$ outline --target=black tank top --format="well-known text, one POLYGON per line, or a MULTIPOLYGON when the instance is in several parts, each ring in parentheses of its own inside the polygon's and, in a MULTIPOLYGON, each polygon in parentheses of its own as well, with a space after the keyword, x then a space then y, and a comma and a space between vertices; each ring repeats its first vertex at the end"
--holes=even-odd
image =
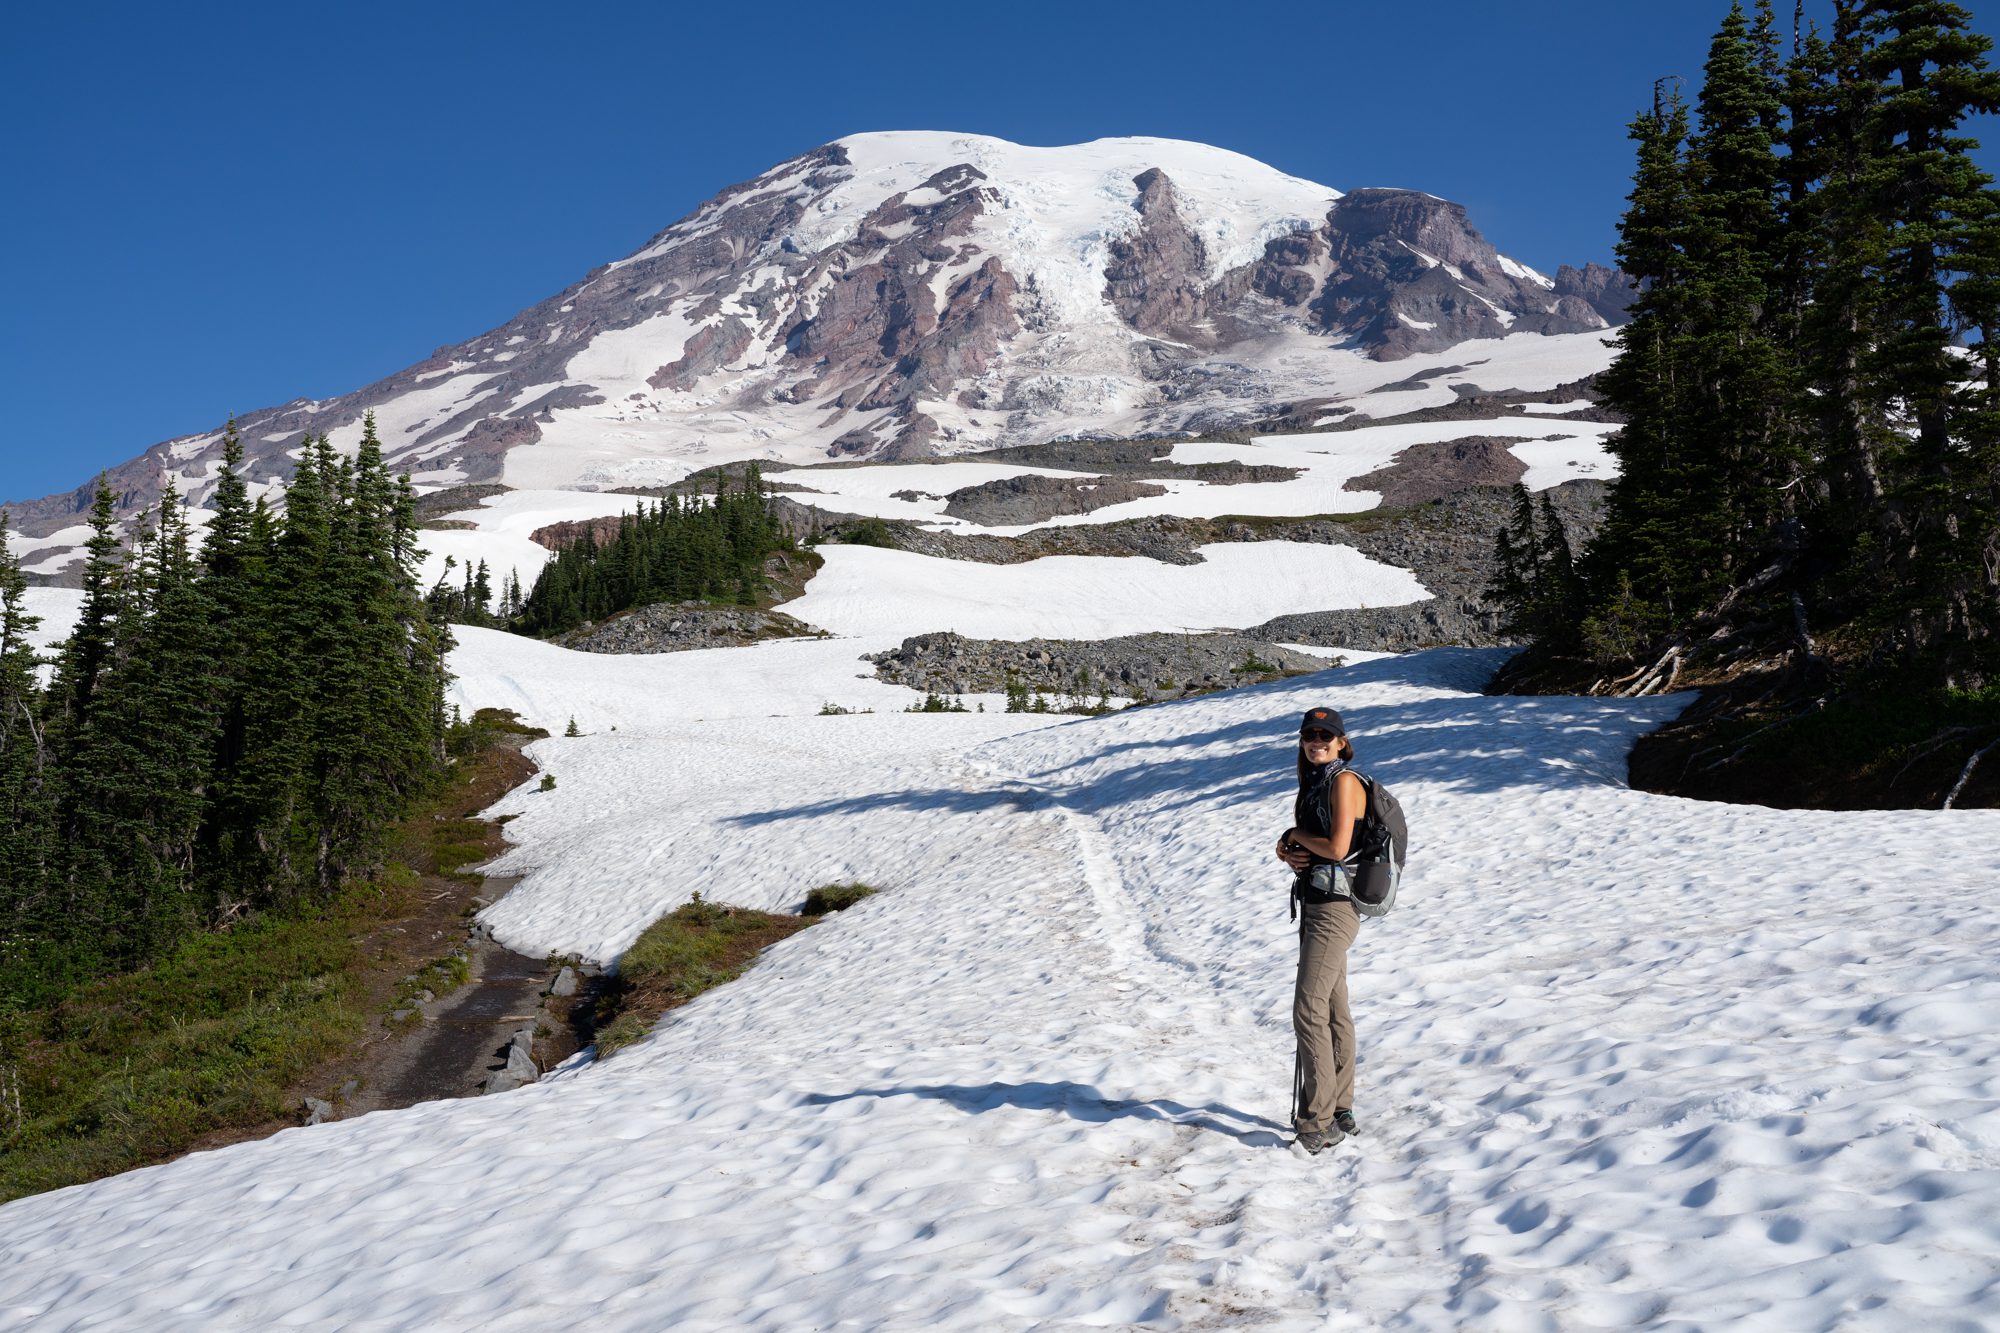
MULTIPOLYGON (((1332 841, 1333 801, 1333 786, 1338 774, 1346 770, 1345 761, 1314 766, 1302 782, 1295 804, 1295 824, 1303 833, 1332 841)), ((1350 851, 1357 845, 1362 821, 1356 818, 1349 840, 1350 851)), ((1311 864, 1329 864, 1328 859, 1312 853, 1311 864)))

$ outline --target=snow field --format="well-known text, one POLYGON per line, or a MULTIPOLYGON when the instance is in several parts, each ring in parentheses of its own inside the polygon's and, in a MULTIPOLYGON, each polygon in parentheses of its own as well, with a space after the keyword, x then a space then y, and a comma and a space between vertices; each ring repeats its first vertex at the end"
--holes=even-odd
POLYGON ((887 464, 862 467, 808 467, 773 473, 767 479, 780 484, 803 486, 811 490, 782 492, 789 500, 829 511, 893 519, 908 519, 946 528, 978 526, 943 515, 949 494, 960 489, 1019 476, 1081 477, 1095 474, 1023 465, 966 461, 934 464, 887 464), (898 492, 916 492, 921 499, 896 498, 898 492))
POLYGON ((822 546, 825 563, 801 597, 784 605, 784 611, 830 632, 894 639, 921 632, 953 630, 971 637, 1099 639, 1158 630, 1200 630, 1251 625, 1284 613, 1346 607, 1402 605, 1430 595, 1410 572, 1378 563, 1347 546, 1276 542, 1214 544, 1199 548, 1203 563, 1183 567, 1140 557, 1050 556, 1014 565, 989 565, 861 546, 822 546))
POLYGON ((38 617, 40 622, 27 636, 28 643, 45 656, 68 637, 82 609, 83 592, 76 589, 32 587, 25 589, 23 605, 28 614, 38 617))
POLYGON ((1299 468, 1299 475, 1287 481, 1219 484, 1193 479, 1145 479, 1168 493, 1022 525, 981 525, 943 515, 947 497, 955 490, 1013 476, 1080 477, 1098 474, 1020 465, 977 462, 798 468, 772 475, 782 483, 813 488, 785 494, 796 502, 834 512, 915 521, 937 529, 973 530, 1014 537, 1041 527, 1094 525, 1162 515, 1198 518, 1238 515, 1287 517, 1360 512, 1380 505, 1379 493, 1345 489, 1353 479, 1390 465, 1398 454, 1413 445, 1479 436, 1518 437, 1522 442, 1509 448, 1531 468, 1524 482, 1539 491, 1579 476, 1614 476, 1616 464, 1601 443, 1616 427, 1599 423, 1572 423, 1514 416, 1480 421, 1411 423, 1332 433, 1267 436, 1250 445, 1212 442, 1177 443, 1164 455, 1169 462, 1186 465, 1227 462, 1299 468))
MULTIPOLYGON (((2000 872, 2000 815, 1790 812, 1682 801, 1622 789, 1623 748, 1677 703, 1611 705, 1598 700, 1453 697, 1450 668, 1483 654, 1437 653, 1340 671, 1322 693, 1344 713, 1366 770, 1394 783, 1411 814, 1413 874, 1397 917, 1364 926, 1353 960, 1364 1135, 1292 1233, 1317 1237, 1357 1226, 1361 1243, 1303 1256, 1279 1285, 1336 1293, 1361 1326, 1540 1328, 1904 1328, 1938 1319, 1982 1326, 2000 1313, 2000 1072, 1973 1016, 2000 996, 1986 961, 2000 941, 1983 903, 2000 872)), ((1259 1028, 1282 1034, 1290 996, 1258 983, 1283 967, 1292 945, 1259 933, 1242 888, 1263 848, 1216 853, 1250 813, 1228 795, 1266 779, 1242 741, 1255 704, 1229 695, 1211 708, 1240 722, 1190 735, 1146 714, 1121 745, 1083 746, 1076 731, 1035 733, 980 752, 1102 823, 1157 955, 1244 999, 1260 994, 1259 1028)))
MULTIPOLYGON (((756 352, 688 392, 655 390, 633 378, 646 358, 647 339, 656 339, 660 366, 677 357, 684 328, 676 314, 603 336, 614 340, 601 355, 594 344, 578 357, 596 379, 570 378, 601 389, 605 403, 554 410, 536 447, 510 451, 502 475, 507 484, 528 489, 668 484, 705 465, 751 458, 811 465, 837 437, 871 419, 851 412, 829 421, 822 405, 761 402, 753 412, 732 405, 753 385, 768 387, 776 352, 756 352)), ((1411 361, 1378 362, 1353 349, 1330 348, 1323 337, 1292 330, 1235 351, 1229 364, 1256 375, 1261 392, 1275 400, 1320 397, 1369 417, 1391 416, 1457 401, 1457 388, 1550 390, 1605 368, 1612 358, 1605 333, 1518 336, 1470 342, 1411 361), (1422 387, 1388 389, 1423 370, 1422 387)), ((1049 260, 1066 246, 1101 249, 1110 232, 1049 233, 1025 211, 1001 212, 1018 234, 989 238, 1004 259, 1018 250, 1015 273, 1054 267, 1038 290, 1084 328, 1102 328, 1107 337, 1079 337, 1066 333, 1018 341, 1010 356, 1046 365, 1046 389, 1060 402, 1066 429, 1126 437, 1162 428, 1159 403, 1139 401, 1124 343, 1132 336, 1101 297, 1102 270, 1049 260)), ((923 407, 960 431, 959 447, 971 450, 1039 437, 1011 434, 1002 413, 966 414, 947 401, 923 407)), ((878 496, 879 509, 846 508, 885 517, 918 517, 878 496)), ((1486 424, 1506 434, 1523 418, 1505 417, 1486 424)), ((1584 429, 1592 424, 1552 422, 1555 429, 1584 429)), ((1130 220, 1129 191, 1118 206, 1130 220)))
POLYGON ((654 654, 591 654, 499 631, 458 626, 449 665, 458 678, 450 687, 450 701, 469 713, 482 705, 513 709, 527 722, 560 734, 572 716, 584 731, 655 729, 698 720, 813 715, 828 702, 854 710, 897 711, 922 698, 918 692, 875 679, 864 654, 896 647, 902 636, 853 639, 787 639, 747 646, 654 654))
POLYGON ((921 185, 944 162, 968 162, 985 172, 1002 205, 978 220, 976 233, 989 253, 998 253, 1011 272, 1071 324, 1116 323, 1102 293, 1109 241, 1137 227, 1135 165, 1157 166, 1172 179, 1190 226, 1200 235, 1211 261, 1210 279, 1259 256, 1269 238, 1318 225, 1341 192, 1276 171, 1252 158, 1197 143, 1153 138, 1113 138, 1060 147, 1025 146, 985 136, 932 132, 892 132, 855 135, 842 140, 855 174, 820 206, 825 214, 798 229, 809 250, 853 236, 863 216, 880 200, 921 185))
POLYGON ((443 578, 456 585, 482 559, 486 561, 495 597, 508 573, 518 573, 525 594, 554 553, 531 539, 533 531, 560 521, 577 521, 618 515, 635 510, 641 497, 580 491, 539 491, 519 490, 488 497, 469 509, 442 516, 448 520, 476 523, 475 529, 424 529, 418 539, 426 554, 418 571, 419 588, 428 589, 443 578), (448 575, 444 564, 447 556, 457 561, 448 575))
MULTIPOLYGON (((1796 814, 1647 797, 1621 785, 1625 749, 1683 701, 1489 698, 1474 692, 1498 655, 1448 649, 1092 720, 953 715, 711 719, 537 743, 559 789, 504 798, 523 882, 488 917, 519 949, 608 949, 687 894, 783 906, 823 879, 859 877, 888 891, 779 945, 744 979, 674 1013, 641 1045, 511 1094, 327 1124, 7 1206, 0 1318, 38 1327, 654 1328, 1244 1326, 1285 1329, 1972 1328, 2000 1321, 2000 1083, 1983 1020, 1995 998, 1990 886, 2000 874, 2000 812, 1796 814), (1271 844, 1289 817, 1295 718, 1318 702, 1342 709, 1367 770, 1396 785, 1416 835, 1402 908, 1363 929, 1353 959, 1362 1136, 1314 1160, 1285 1149, 1294 937, 1271 844)), ((479 702, 503 664, 497 650, 460 687, 479 702)))

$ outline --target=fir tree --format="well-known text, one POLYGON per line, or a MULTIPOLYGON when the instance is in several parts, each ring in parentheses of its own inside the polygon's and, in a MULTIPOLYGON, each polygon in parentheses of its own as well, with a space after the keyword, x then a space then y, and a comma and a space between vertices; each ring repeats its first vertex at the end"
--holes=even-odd
POLYGON ((41 621, 26 609, 26 580, 7 544, 7 514, 0 509, 0 924, 0 996, 10 992, 14 979, 36 971, 40 944, 53 936, 60 914, 52 891, 59 865, 51 754, 46 739, 43 695, 37 683, 37 658, 30 637, 41 621))
POLYGON ((93 922, 111 959, 127 965, 159 952, 206 919, 195 878, 198 840, 213 761, 218 696, 207 635, 215 610, 195 570, 186 516, 170 481, 159 503, 157 536, 141 562, 150 596, 127 601, 118 628, 114 669, 104 674, 89 716, 77 738, 67 785, 71 891, 76 903, 90 905, 93 922))
POLYGON ((66 732, 73 732, 88 717, 99 678, 111 658, 114 625, 121 611, 124 569, 121 544, 115 532, 115 499, 105 479, 100 476, 87 522, 92 534, 85 543, 85 561, 82 576, 83 599, 76 622, 58 658, 55 689, 66 732))
POLYGON ((1682 497, 1688 494, 1696 460, 1689 457, 1684 427, 1694 397, 1685 363, 1690 298, 1685 251, 1690 224, 1692 182, 1683 152, 1690 128, 1686 108, 1676 89, 1656 86, 1652 108, 1635 119, 1629 133, 1638 146, 1634 185, 1621 229, 1618 260, 1638 287, 1628 321, 1617 334, 1619 354, 1600 382, 1605 400, 1626 422, 1606 444, 1619 461, 1619 473, 1585 572, 1594 606, 1625 598, 1625 614, 1649 637, 1664 630, 1687 607, 1694 582, 1682 497), (1629 597, 1634 585, 1649 590, 1645 598, 1629 597))
POLYGON ((1886 222, 1880 259, 1882 325, 1869 364, 1871 378, 1894 403, 1898 429, 1884 452, 1897 543, 1887 554, 1891 582, 1879 614, 1889 652, 1920 654, 1948 681, 1976 686, 1991 678, 1996 666, 1991 648, 2000 612, 1986 592, 1992 577, 1980 560, 2000 528, 1992 498, 1991 456, 1980 440, 1982 415, 1960 390, 1966 370, 1953 351, 1952 289, 1976 265, 1994 182, 1969 157, 1974 143, 1955 132, 1970 114, 2000 112, 2000 74, 1985 66, 1991 41, 1971 31, 1966 10, 1941 0, 1872 0, 1855 4, 1864 45, 1855 66, 1862 85, 1875 99, 1866 139, 1873 154, 1855 191, 1886 222))

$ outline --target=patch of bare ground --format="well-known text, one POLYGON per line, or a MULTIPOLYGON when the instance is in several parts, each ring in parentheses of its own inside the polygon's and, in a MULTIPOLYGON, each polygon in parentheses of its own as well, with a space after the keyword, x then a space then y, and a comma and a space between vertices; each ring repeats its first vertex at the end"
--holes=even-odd
MULTIPOLYGON (((434 989, 459 978, 475 987, 507 951, 469 937, 469 917, 494 896, 492 881, 464 867, 493 859, 506 849, 502 820, 476 816, 538 771, 521 749, 545 733, 507 722, 489 746, 460 760, 449 789, 436 805, 398 826, 390 841, 389 858, 413 874, 356 937, 358 961, 343 976, 353 1008, 386 1016, 356 1046, 326 1059, 296 1078, 282 1096, 285 1114, 255 1123, 216 1129, 188 1146, 191 1152, 262 1138, 299 1122, 308 1097, 330 1103, 334 1118, 476 1090, 478 1079, 452 1081, 429 1092, 411 1077, 431 1033, 429 1019, 453 998, 434 989)), ((550 969, 535 959, 532 994, 538 994, 550 969)), ((474 1040, 482 1047, 488 1034, 483 1029, 474 1040)))
POLYGON ((1400 451, 1390 465, 1350 480, 1343 488, 1350 491, 1377 491, 1382 497, 1381 504, 1384 509, 1404 509, 1448 497, 1473 487, 1507 487, 1524 478, 1527 467, 1509 449, 1521 440, 1514 437, 1464 437, 1449 441, 1421 443, 1400 451))

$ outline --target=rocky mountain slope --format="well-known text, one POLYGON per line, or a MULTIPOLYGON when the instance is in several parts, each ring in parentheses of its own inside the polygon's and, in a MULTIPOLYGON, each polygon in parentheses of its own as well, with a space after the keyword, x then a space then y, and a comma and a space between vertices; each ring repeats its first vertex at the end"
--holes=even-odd
MULTIPOLYGON (((803 463, 841 457, 913 458, 1070 436, 1205 431, 1281 416, 1302 401, 1326 410, 1398 376, 1369 367, 1482 339, 1596 331, 1620 319, 1626 292, 1621 276, 1596 264, 1546 277, 1496 252, 1456 204, 1411 190, 1335 191, 1213 147, 1161 139, 1117 139, 1049 149, 943 132, 856 135, 811 151, 726 190, 640 248, 500 326, 352 394, 255 411, 240 418, 250 478, 266 487, 288 475, 290 451, 311 431, 352 449, 363 412, 374 411, 389 457, 427 489, 472 483, 587 489, 666 484, 704 464, 749 456, 803 463)), ((199 506, 216 476, 222 437, 218 430, 157 445, 107 474, 125 510, 151 503, 167 476, 199 506)), ((26 555, 46 578, 73 562, 89 488, 7 505, 26 555)))

